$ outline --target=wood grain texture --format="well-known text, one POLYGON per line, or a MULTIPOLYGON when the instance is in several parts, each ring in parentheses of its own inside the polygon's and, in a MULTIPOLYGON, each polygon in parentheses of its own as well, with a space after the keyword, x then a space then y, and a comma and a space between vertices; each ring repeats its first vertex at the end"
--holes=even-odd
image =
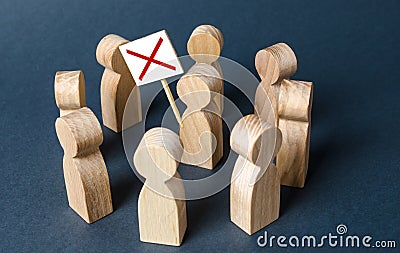
POLYGON ((281 84, 280 90, 279 103, 279 114, 280 118, 283 118, 298 121, 302 121, 306 122, 310 121, 311 116, 312 98, 313 90, 313 86, 312 82, 308 82, 291 80, 283 80, 281 84))
POLYGON ((287 79, 295 73, 297 69, 297 60, 295 55, 293 51, 287 44, 283 43, 278 43, 257 52, 255 59, 255 65, 258 73, 260 77, 268 83, 272 85, 278 83, 283 79, 287 79))
POLYGON ((223 82, 217 69, 210 65, 202 63, 197 63, 178 81, 177 88, 178 95, 187 106, 187 108, 183 115, 183 125, 180 129, 180 138, 185 151, 182 157, 182 162, 212 170, 223 156, 223 140, 221 111, 223 102, 222 98, 215 99, 216 96, 220 96, 223 91, 223 82))
POLYGON ((272 125, 278 126, 279 119, 278 112, 278 100, 276 95, 277 93, 275 89, 276 85, 274 87, 265 81, 263 79, 256 90, 255 99, 254 110, 255 114, 262 118, 263 120, 272 125))
POLYGON ((235 164, 233 174, 241 174, 231 183, 230 200, 230 211, 231 221, 248 234, 251 235, 268 225, 279 218, 280 194, 280 179, 279 174, 274 164, 271 164, 257 182, 255 184, 253 179, 254 173, 262 169, 240 156, 239 156, 235 164))
POLYGON ((135 167, 140 174, 146 178, 145 183, 139 195, 138 204, 138 211, 140 238, 141 241, 146 242, 177 246, 181 245, 187 225, 186 210, 186 201, 173 198, 177 195, 182 196, 184 193, 184 188, 181 181, 174 181, 173 185, 168 182, 173 177, 180 178, 177 169, 182 152, 182 148, 178 136, 170 130, 165 128, 157 127, 146 132, 141 141, 134 155, 134 163, 135 167))
POLYGON ((256 115, 252 114, 244 117, 235 124, 231 137, 231 148, 239 154, 233 171, 230 195, 230 211, 231 221, 243 230, 250 235, 265 227, 274 221, 279 218, 280 194, 280 177, 277 169, 272 162, 280 147, 282 137, 279 130, 274 126, 266 123, 256 115))
POLYGON ((207 63, 209 64, 215 61, 219 58, 224 42, 223 36, 220 30, 215 27, 211 25, 201 25, 196 27, 192 33, 188 41, 187 46, 187 50, 189 54, 196 62, 201 63, 207 63))
POLYGON ((94 222, 109 214, 113 211, 108 173, 99 146, 102 142, 103 138, 100 125, 96 117, 90 109, 84 107, 59 118, 56 121, 56 130, 59 141, 64 150, 63 166, 64 176, 68 199, 70 207, 88 223, 94 222))
POLYGON ((99 149, 83 157, 72 158, 65 155, 63 161, 65 183, 66 185, 68 199, 70 207, 84 219, 88 224, 96 221, 113 212, 111 194, 108 174, 103 157, 99 149))
POLYGON ((277 166, 281 175, 281 184, 283 185, 302 188, 304 187, 308 166, 308 165, 310 134, 310 125, 308 122, 304 122, 281 119, 280 122, 280 127, 283 137, 282 147, 277 157, 277 166))
POLYGON ((60 116, 63 116, 75 110, 86 106, 85 81, 83 72, 80 70, 75 71, 60 71, 56 72, 55 76, 54 85, 55 98, 57 106, 60 110, 60 116))
POLYGON ((281 176, 281 184, 289 186, 303 188, 305 183, 308 167, 310 140, 311 116, 313 89, 313 84, 310 82, 287 80, 282 81, 279 102, 279 127, 282 132, 283 138, 282 147, 277 157, 277 166, 281 176))
POLYGON ((127 128, 134 124, 139 123, 142 119, 142 113, 141 106, 140 91, 131 75, 127 66, 118 47, 129 42, 125 39, 117 35, 111 34, 104 37, 99 43, 96 50, 96 59, 105 69, 101 81, 101 89, 100 87, 103 124, 109 128, 116 132, 120 132, 123 128, 127 128), (129 115, 129 124, 122 124, 124 110, 128 99, 131 92, 135 103, 134 110, 131 107, 132 115, 129 115))
POLYGON ((100 125, 93 113, 89 108, 85 107, 59 118, 56 121, 56 129, 57 133, 60 143, 66 154, 71 157, 76 157, 91 151, 97 149, 103 140, 103 136, 100 125))
POLYGON ((177 93, 180 98, 188 107, 193 108, 200 109, 205 107, 211 103, 211 102, 217 94, 221 94, 223 90, 223 81, 217 69, 210 65, 202 63, 197 63, 190 68, 185 75, 180 78, 177 85, 177 93))
POLYGON ((224 79, 222 69, 218 61, 216 61, 211 64, 211 66, 212 66, 216 69, 219 74, 220 79, 222 83, 221 88, 219 92, 213 93, 215 94, 213 98, 213 99, 215 103, 218 107, 219 113, 219 115, 222 115, 224 108, 224 79))
POLYGON ((240 119, 235 125, 231 133, 230 143, 231 149, 251 162, 261 167, 265 167, 268 166, 276 155, 280 147, 282 140, 281 134, 278 128, 273 125, 269 124, 261 118, 254 114, 250 114, 240 119))
MULTIPOLYGON (((183 127, 180 128, 180 138, 185 151, 182 156, 182 162, 188 164, 195 165, 199 167, 212 170, 217 164, 223 156, 223 143, 222 122, 222 118, 214 112, 212 112, 218 109, 212 109, 209 111, 206 109, 195 111, 191 111, 187 110, 183 115, 183 127)), ((213 102, 210 106, 217 107, 213 102)))

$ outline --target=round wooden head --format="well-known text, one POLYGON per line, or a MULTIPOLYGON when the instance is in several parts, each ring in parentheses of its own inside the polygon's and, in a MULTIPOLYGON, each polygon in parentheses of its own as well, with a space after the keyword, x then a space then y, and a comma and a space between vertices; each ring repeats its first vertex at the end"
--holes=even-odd
POLYGON ((60 71, 56 73, 54 83, 55 100, 58 108, 65 110, 78 109, 86 106, 85 84, 84 75, 82 71, 78 70, 79 71, 60 71))
POLYGON ((129 41, 117 35, 113 34, 109 34, 102 38, 97 47, 96 52, 96 58, 99 64, 114 71, 118 73, 125 67, 125 63, 121 54, 118 47, 129 42, 129 41))
POLYGON ((89 108, 85 107, 68 114, 57 119, 55 124, 56 130, 57 135, 61 145, 67 155, 74 157, 78 156, 82 154, 89 153, 95 149, 99 147, 103 140, 103 136, 100 124, 97 119, 93 112, 89 108))
POLYGON ((254 164, 263 167, 268 166, 279 150, 282 140, 282 135, 278 128, 273 125, 268 124, 264 121, 254 114, 250 114, 239 120, 235 125, 232 131, 230 141, 231 147, 234 151, 254 164))
POLYGON ((297 70, 297 60, 295 55, 293 51, 287 44, 283 43, 279 43, 261 50, 257 52, 255 59, 255 65, 260 78, 264 80, 268 83, 272 85, 281 80, 290 78, 297 70))
POLYGON ((158 127, 151 129, 145 133, 134 155, 134 164, 137 171, 148 180, 157 181, 161 179, 165 180, 174 176, 176 172, 183 150, 178 135, 166 128, 158 127))
POLYGON ((207 63, 209 64, 217 60, 219 57, 224 43, 223 36, 220 30, 215 27, 211 25, 201 25, 196 27, 192 33, 188 41, 187 46, 187 50, 192 59, 194 59, 196 62, 207 63))
POLYGON ((212 100, 217 94, 221 94, 223 90, 223 82, 217 69, 210 65, 203 63, 196 63, 178 82, 177 87, 177 91, 178 95, 183 102, 189 107, 199 109, 203 108, 210 104, 212 100))

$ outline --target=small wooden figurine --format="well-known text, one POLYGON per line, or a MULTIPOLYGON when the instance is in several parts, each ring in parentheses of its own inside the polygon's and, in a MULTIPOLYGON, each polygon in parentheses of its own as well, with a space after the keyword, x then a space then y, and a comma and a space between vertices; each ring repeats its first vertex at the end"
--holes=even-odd
POLYGON ((179 81, 177 85, 177 92, 182 101, 187 105, 187 109, 183 115, 183 123, 180 129, 180 137, 184 150, 181 162, 212 170, 223 156, 223 143, 222 122, 223 98, 224 86, 221 69, 217 61, 219 57, 223 44, 223 37, 221 32, 213 26, 209 25, 202 25, 194 29, 194 30, 188 41, 187 45, 188 53, 197 62, 179 81))
POLYGON ((277 169, 273 163, 273 160, 279 150, 281 142, 281 134, 278 128, 265 122, 256 115, 252 114, 244 117, 237 122, 233 128, 230 141, 232 150, 239 154, 233 170, 230 197, 230 205, 231 221, 243 230, 250 235, 263 228, 274 221, 279 218, 280 194, 280 177, 277 169))
POLYGON ((125 39, 117 35, 111 34, 104 37, 99 43, 97 47, 96 54, 97 61, 105 68, 101 81, 101 92, 100 90, 103 124, 107 127, 116 132, 120 132, 123 128, 127 128, 141 121, 142 117, 140 91, 131 75, 127 66, 118 47, 129 42, 125 39), (131 109, 129 110, 136 113, 129 115, 129 122, 122 123, 124 111, 127 101, 132 92, 134 106, 135 110, 131 109))
POLYGON ((282 143, 282 147, 277 157, 277 166, 280 172, 282 185, 292 186, 301 188, 304 187, 308 167, 310 140, 311 116, 311 112, 313 92, 313 84, 309 82, 289 80, 284 79, 281 84, 278 109, 279 119, 279 127, 282 132, 283 139, 282 143))
MULTIPOLYGON (((276 116, 279 94, 280 84, 283 79, 287 79, 294 75, 297 69, 297 59, 292 49, 286 43, 279 43, 261 50, 256 54, 255 61, 255 65, 258 73, 262 81, 258 87, 256 92, 255 105, 255 113, 257 114, 265 120, 270 117, 269 106, 264 104, 266 103, 272 102, 273 109, 276 116)), ((275 117, 277 119, 276 124, 278 124, 279 118, 275 117)))
POLYGON ((68 199, 70 207, 88 223, 94 222, 113 212, 110 188, 108 173, 99 146, 103 142, 103 137, 100 125, 96 117, 89 108, 84 107, 71 112, 57 119, 55 124, 57 135, 64 152, 63 166, 64 176, 68 199))
POLYGON ((196 63, 178 82, 177 87, 178 95, 187 106, 187 108, 183 115, 183 125, 180 129, 180 137, 185 151, 182 157, 182 162, 194 165, 208 169, 213 169, 223 155, 223 147, 222 120, 218 106, 213 97, 220 95, 223 83, 216 69, 210 65, 203 63, 196 63))
POLYGON ((60 110, 60 116, 63 116, 73 111, 81 108, 86 106, 85 83, 84 75, 82 71, 78 70, 76 71, 62 71, 56 72, 54 84, 55 98, 57 106, 60 110))
POLYGON ((166 128, 157 127, 151 129, 145 133, 134 155, 134 164, 136 169, 146 180, 142 189, 139 195, 138 204, 138 211, 140 238, 141 241, 146 242, 177 246, 181 245, 185 232, 187 224, 186 211, 186 200, 175 199, 179 196, 184 199, 184 187, 182 182, 177 180, 171 181, 172 178, 180 178, 177 168, 179 164, 179 160, 182 154, 182 147, 180 143, 178 135, 166 128))
POLYGON ((259 51, 256 55, 255 60, 256 69, 262 80, 256 92, 255 105, 255 113, 268 122, 275 120, 274 124, 278 126, 282 133, 282 146, 277 156, 277 167, 281 176, 281 184, 284 185, 303 188, 308 168, 308 163, 310 140, 311 112, 313 85, 311 82, 288 80, 297 71, 297 59, 292 49, 287 45, 283 43, 279 43, 259 51), (272 107, 272 111, 270 106, 266 103, 271 103, 272 107))

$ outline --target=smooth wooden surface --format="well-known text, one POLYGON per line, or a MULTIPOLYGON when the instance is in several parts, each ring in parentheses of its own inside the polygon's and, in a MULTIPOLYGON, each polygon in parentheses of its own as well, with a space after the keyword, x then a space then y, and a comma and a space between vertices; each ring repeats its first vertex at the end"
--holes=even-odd
MULTIPOLYGON (((199 167, 212 170, 223 156, 223 144, 222 121, 221 117, 214 112, 203 110, 196 111, 186 111, 183 116, 183 127, 180 128, 180 138, 184 148, 184 152, 182 158, 182 162, 188 164, 199 166, 199 167)), ((215 103, 212 107, 216 108, 215 103)))
POLYGON ((103 136, 102 132, 101 127, 97 119, 89 108, 85 107, 57 119, 56 122, 56 128, 59 140, 62 147, 65 153, 72 157, 76 157, 91 151, 99 147, 99 146, 103 141, 103 136))
POLYGON ((189 55, 197 62, 190 69, 178 82, 177 87, 177 91, 180 98, 187 106, 187 110, 183 114, 183 127, 180 128, 180 138, 184 147, 184 151, 181 162, 212 170, 223 156, 223 149, 222 116, 224 99, 223 100, 224 85, 221 67, 217 61, 221 52, 224 41, 221 31, 217 28, 211 25, 200 25, 194 29, 187 43, 187 48, 189 55))
POLYGON ((64 150, 63 168, 64 176, 68 199, 70 207, 88 223, 94 222, 109 214, 113 211, 108 173, 99 146, 102 142, 103 138, 100 125, 96 117, 90 109, 83 107, 57 119, 55 125, 58 138, 64 150))
POLYGON ((175 103, 175 99, 174 99, 170 89, 166 80, 164 79, 159 80, 161 81, 162 85, 167 97, 172 109, 176 119, 180 126, 182 125, 182 120, 178 109, 175 103))
POLYGON ((231 133, 230 143, 231 149, 254 164, 263 167, 268 166, 276 155, 280 147, 282 140, 281 132, 273 125, 269 124, 261 118, 254 114, 250 114, 243 117, 236 123, 231 133))
POLYGON ((133 157, 135 167, 140 174, 146 178, 145 183, 139 195, 138 204, 138 212, 140 240, 146 242, 177 246, 181 245, 187 225, 186 210, 186 201, 175 199, 175 195, 184 196, 184 189, 183 185, 180 181, 176 181, 172 184, 168 181, 173 177, 180 178, 177 169, 183 151, 178 136, 170 130, 165 128, 158 127, 151 129, 145 133, 133 157))
POLYGON ((177 88, 177 93, 180 98, 188 107, 200 109, 206 107, 214 98, 218 94, 223 93, 223 81, 221 76, 218 70, 214 67, 208 64, 202 63, 197 63, 191 67, 185 75, 178 81, 177 88))
POLYGON ((293 51, 287 44, 283 43, 278 43, 276 44, 261 50, 257 52, 255 59, 255 63, 256 69, 260 77, 268 83, 272 85, 278 82, 283 79, 291 77, 295 73, 297 69, 297 60, 295 55, 293 51))
POLYGON ((299 81, 293 80, 283 80, 281 84, 280 90, 279 103, 278 107, 279 109, 279 117, 282 118, 298 121, 302 121, 306 122, 310 121, 311 115, 312 102, 313 86, 312 82, 299 81))
POLYGON ((311 82, 297 81, 288 79, 297 71, 297 59, 292 49, 286 43, 279 43, 261 50, 256 54, 255 61, 256 69, 262 80, 256 92, 255 101, 255 113, 268 122, 274 121, 282 133, 282 147, 277 156, 277 167, 281 176, 281 184, 300 188, 304 187, 307 172, 309 155, 311 118, 311 111, 313 86, 311 82))
POLYGON ((305 183, 308 167, 310 140, 311 116, 313 89, 313 84, 309 82, 289 80, 283 80, 281 84, 281 88, 279 100, 279 127, 282 132, 283 138, 282 147, 277 157, 277 166, 281 175, 281 183, 284 185, 303 188, 305 183))
POLYGON ((197 62, 202 63, 207 63, 209 64, 215 61, 219 58, 224 42, 223 35, 219 29, 211 25, 201 25, 196 27, 192 33, 188 41, 187 46, 187 50, 190 56, 197 62))
POLYGON ((262 80, 256 90, 254 108, 254 112, 265 121, 270 124, 278 126, 279 117, 278 114, 278 99, 276 95, 277 93, 274 87, 268 83, 266 81, 262 80))
POLYGON ((80 70, 75 71, 60 71, 56 72, 55 77, 54 86, 55 98, 57 106, 60 110, 60 116, 65 115, 75 110, 86 106, 85 81, 83 72, 80 70))
POLYGON ((122 131, 123 127, 127 128, 134 124, 139 123, 142 119, 142 113, 141 106, 140 91, 130 73, 121 53, 118 48, 119 46, 129 42, 125 39, 117 35, 111 34, 104 37, 99 43, 96 50, 96 59, 105 69, 101 81, 101 86, 100 90, 103 124, 109 128, 116 132, 122 131), (125 106, 128 98, 131 93, 135 102, 134 108, 131 108, 132 115, 129 115, 129 124, 124 124, 122 123, 125 106))
POLYGON ((265 227, 274 221, 279 218, 280 194, 280 177, 277 169, 272 161, 280 147, 281 141, 281 136, 280 131, 276 127, 265 122, 255 114, 251 114, 244 117, 237 122, 232 130, 231 141, 231 148, 239 154, 233 171, 230 195, 230 211, 231 221, 243 230, 250 235, 265 227))
POLYGON ((177 88, 178 95, 187 106, 187 108, 183 115, 183 127, 180 128, 180 138, 185 151, 182 157, 182 162, 193 165, 212 170, 223 156, 223 140, 221 111, 223 101, 220 97, 215 101, 215 97, 222 95, 223 89, 223 82, 217 69, 210 65, 203 63, 197 63, 178 81, 177 88))

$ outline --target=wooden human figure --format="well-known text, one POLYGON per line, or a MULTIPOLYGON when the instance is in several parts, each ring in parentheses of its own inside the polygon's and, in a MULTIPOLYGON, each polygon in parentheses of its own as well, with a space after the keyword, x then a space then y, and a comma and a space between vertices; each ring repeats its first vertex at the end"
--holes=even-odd
POLYGON ((182 147, 178 135, 166 128, 157 127, 151 129, 145 133, 134 155, 134 164, 137 171, 146 179, 143 187, 139 195, 138 204, 138 212, 140 240, 146 242, 177 246, 181 245, 187 225, 186 210, 186 203, 184 199, 184 187, 182 181, 173 179, 180 179, 177 169, 182 152, 182 147))
POLYGON ((282 81, 280 89, 278 110, 279 120, 279 127, 282 132, 283 140, 281 149, 277 156, 277 163, 281 176, 281 183, 284 185, 297 187, 301 188, 304 187, 308 166, 310 142, 311 116, 311 112, 313 93, 313 82, 286 80, 282 81))
POLYGON ((288 79, 297 71, 297 59, 292 49, 287 45, 283 43, 279 43, 261 50, 256 54, 255 61, 256 68, 262 80, 256 92, 255 107, 255 111, 260 117, 269 122, 274 119, 276 124, 282 132, 282 147, 277 156, 277 166, 281 176, 281 184, 300 188, 304 187, 308 166, 308 162, 310 141, 311 113, 313 86, 312 82, 296 81, 288 79), (272 112, 270 111, 271 107, 267 105, 270 100, 272 104, 272 112))
POLYGON ((250 235, 263 228, 274 221, 279 218, 280 196, 280 178, 279 173, 273 162, 273 160, 281 145, 281 134, 278 128, 267 123, 254 114, 251 114, 244 117, 237 122, 233 128, 230 141, 232 150, 239 154, 233 170, 230 194, 230 207, 231 221, 243 230, 250 235))
POLYGON ((55 125, 57 135, 61 145, 64 150, 63 166, 64 176, 68 199, 70 207, 88 223, 94 222, 109 214, 113 211, 109 180, 108 174, 104 160, 98 146, 103 142, 103 137, 100 125, 94 113, 87 107, 82 108, 75 110, 57 119, 55 125))
POLYGON ((105 67, 101 81, 101 87, 100 92, 103 123, 105 126, 116 132, 120 132, 123 128, 127 128, 141 121, 142 117, 140 91, 131 75, 119 49, 120 46, 129 42, 129 41, 117 35, 109 34, 102 39, 97 46, 96 55, 97 60, 101 65, 105 67), (124 110, 128 99, 132 92, 134 109, 130 109, 133 113, 126 118, 124 124, 123 122, 124 110))
POLYGON ((224 89, 221 69, 217 61, 219 57, 223 44, 223 40, 222 33, 216 28, 210 25, 202 25, 195 28, 188 41, 187 45, 188 53, 197 63, 178 81, 177 88, 178 95, 187 106, 187 110, 183 114, 182 124, 180 128, 180 137, 184 150, 181 162, 212 170, 223 156, 223 140, 222 125, 223 95, 224 89))
POLYGON ((261 79, 261 82, 256 91, 255 100, 255 113, 269 122, 271 122, 271 118, 275 119, 276 127, 278 124, 279 119, 278 116, 278 102, 280 86, 283 79, 288 79, 293 75, 294 75, 297 69, 297 59, 292 49, 286 43, 279 43, 256 52, 255 63, 256 69, 261 79), (271 109, 269 105, 271 101, 273 111, 268 111, 271 109))
POLYGON ((75 71, 62 71, 56 72, 54 84, 55 98, 57 106, 60 110, 60 116, 63 116, 73 111, 81 108, 86 106, 85 84, 84 73, 80 70, 75 71))

